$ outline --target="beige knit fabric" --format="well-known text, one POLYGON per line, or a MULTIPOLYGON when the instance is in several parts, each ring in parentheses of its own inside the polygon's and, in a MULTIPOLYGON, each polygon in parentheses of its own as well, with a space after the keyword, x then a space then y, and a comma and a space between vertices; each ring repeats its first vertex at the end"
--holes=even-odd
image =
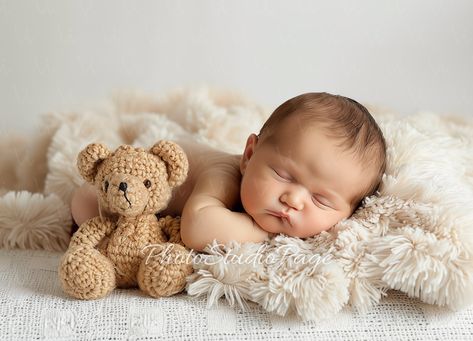
POLYGON ((188 163, 185 153, 177 144, 167 141, 161 141, 148 150, 122 145, 113 153, 101 144, 89 144, 79 155, 77 162, 79 171, 85 180, 95 185, 100 205, 108 214, 93 218, 82 224, 72 238, 69 247, 61 261, 59 269, 59 275, 63 289, 68 294, 79 299, 95 299, 103 297, 109 293, 116 287, 125 288, 138 286, 146 293, 154 297, 168 296, 182 291, 186 283, 186 276, 192 273, 192 265, 188 260, 189 251, 183 246, 180 237, 180 219, 168 216, 157 220, 155 213, 165 208, 170 200, 172 188, 183 183, 188 171, 188 163))

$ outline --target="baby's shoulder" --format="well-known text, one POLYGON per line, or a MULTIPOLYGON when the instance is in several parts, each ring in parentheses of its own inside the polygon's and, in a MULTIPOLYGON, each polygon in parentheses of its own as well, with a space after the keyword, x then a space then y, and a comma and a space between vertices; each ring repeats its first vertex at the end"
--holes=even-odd
POLYGON ((232 174, 239 173, 239 167, 240 155, 232 154, 219 150, 213 148, 209 146, 198 143, 194 143, 192 144, 188 143, 183 146, 189 160, 190 166, 190 171, 197 175, 213 173, 232 174))
POLYGON ((239 183, 241 179, 239 164, 240 159, 238 155, 227 154, 222 152, 218 154, 208 155, 200 160, 201 162, 198 176, 202 178, 206 178, 224 181, 239 183))
POLYGON ((191 176, 195 177, 195 181, 192 195, 201 202, 206 200, 206 198, 216 199, 226 207, 233 207, 239 199, 239 193, 241 178, 239 166, 240 156, 218 151, 202 154, 198 161, 194 159, 195 163, 194 172, 191 176))

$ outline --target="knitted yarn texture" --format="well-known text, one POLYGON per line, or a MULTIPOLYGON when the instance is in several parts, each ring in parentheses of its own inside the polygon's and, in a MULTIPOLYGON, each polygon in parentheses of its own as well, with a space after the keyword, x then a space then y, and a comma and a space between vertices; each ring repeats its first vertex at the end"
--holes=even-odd
POLYGON ((78 156, 77 163, 79 171, 83 178, 96 187, 100 206, 107 214, 90 219, 82 224, 71 239, 68 249, 62 259, 59 269, 59 275, 64 292, 74 297, 82 299, 95 299, 103 297, 112 291, 115 287, 126 288, 139 286, 141 290, 153 297, 169 296, 184 290, 187 276, 192 273, 192 264, 186 261, 189 252, 182 243, 180 237, 180 219, 168 216, 158 219, 154 214, 167 207, 173 188, 183 183, 188 173, 188 161, 184 152, 177 144, 169 141, 161 141, 148 150, 125 145, 121 146, 114 152, 109 151, 103 144, 89 144, 78 156))

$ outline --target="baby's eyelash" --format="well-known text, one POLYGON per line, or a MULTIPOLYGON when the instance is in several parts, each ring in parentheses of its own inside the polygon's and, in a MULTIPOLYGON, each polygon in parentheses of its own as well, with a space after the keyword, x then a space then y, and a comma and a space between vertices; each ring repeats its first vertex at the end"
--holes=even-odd
POLYGON ((283 179, 288 180, 286 181, 291 181, 292 179, 292 177, 288 176, 284 176, 279 173, 279 172, 274 169, 273 170, 276 174, 278 176, 283 179))
POLYGON ((330 208, 331 208, 331 207, 327 205, 322 203, 321 201, 317 200, 316 196, 314 194, 312 197, 314 202, 316 202, 325 207, 330 208))

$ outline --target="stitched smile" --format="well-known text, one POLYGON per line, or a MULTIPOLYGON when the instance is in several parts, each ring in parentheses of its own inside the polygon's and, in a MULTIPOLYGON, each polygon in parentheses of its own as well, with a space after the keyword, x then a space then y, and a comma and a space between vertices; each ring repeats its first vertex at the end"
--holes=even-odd
POLYGON ((127 197, 126 193, 124 193, 124 196, 128 203, 129 203, 129 207, 133 206, 132 205, 128 198, 127 197))

